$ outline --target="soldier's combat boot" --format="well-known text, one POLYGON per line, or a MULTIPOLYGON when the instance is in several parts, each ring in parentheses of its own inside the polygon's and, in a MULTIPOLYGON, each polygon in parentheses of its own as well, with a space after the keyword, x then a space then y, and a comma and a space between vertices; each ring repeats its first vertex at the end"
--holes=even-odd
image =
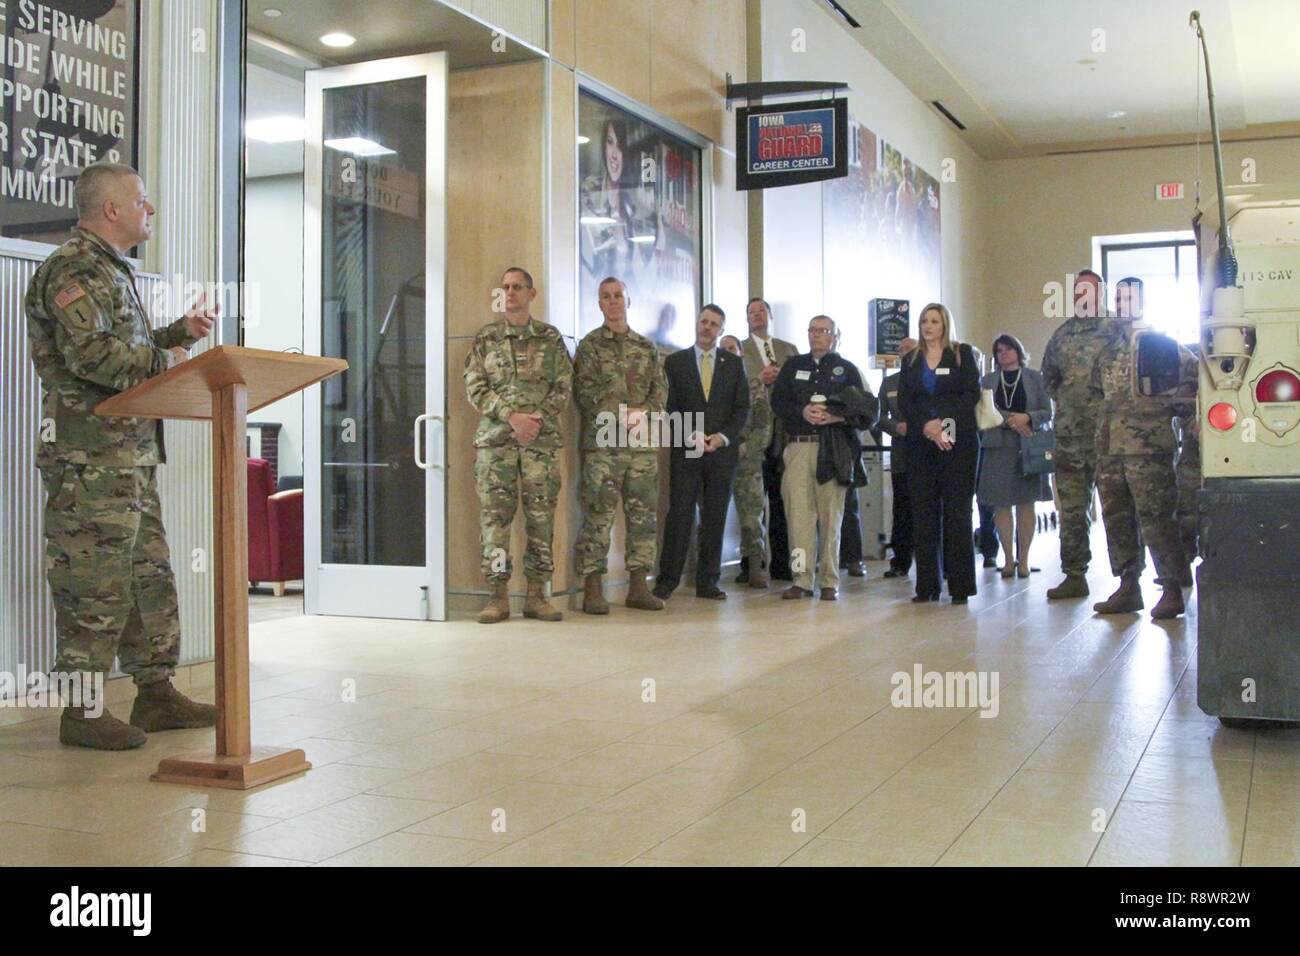
POLYGON ((664 601, 652 594, 647 585, 647 576, 648 572, 643 569, 631 569, 629 573, 629 588, 626 603, 626 607, 653 611, 662 610, 664 606, 664 601))
POLYGON ((1155 620, 1172 619, 1184 613, 1185 605, 1180 587, 1175 582, 1172 586, 1165 586, 1161 599, 1152 610, 1151 617, 1155 620))
POLYGON ((767 589, 769 585, 769 579, 766 570, 759 561, 755 559, 751 559, 751 570, 749 576, 748 583, 751 588, 758 589, 767 589))
POLYGON ((1138 582, 1138 575, 1134 572, 1125 572, 1121 577, 1120 587, 1105 601, 1094 604, 1094 611, 1100 614, 1114 614, 1135 612, 1144 608, 1144 602, 1138 582))
POLYGON ((584 582, 583 611, 588 614, 599 615, 606 615, 610 613, 610 608, 603 594, 603 588, 602 573, 594 572, 587 575, 584 582))
POLYGON ((1054 588, 1049 589, 1046 593, 1047 599, 1051 600, 1086 597, 1089 593, 1088 583, 1082 574, 1067 574, 1064 580, 1054 588))
POLYGON ((499 623, 506 620, 510 617, 509 586, 507 582, 497 582, 492 585, 492 591, 487 603, 478 616, 477 623, 490 624, 499 623))
POLYGON ((549 603, 545 591, 545 582, 529 580, 527 586, 527 593, 523 610, 523 617, 546 621, 559 621, 563 619, 563 614, 549 603))
POLYGON ((168 679, 138 686, 136 699, 131 714, 130 723, 141 730, 149 732, 213 726, 216 722, 217 710, 215 706, 194 701, 179 692, 168 679))
POLYGON ((124 750, 137 748, 146 743, 147 737, 143 730, 115 718, 105 708, 97 718, 86 717, 83 707, 66 707, 63 711, 60 728, 59 739, 62 744, 101 750, 124 750))

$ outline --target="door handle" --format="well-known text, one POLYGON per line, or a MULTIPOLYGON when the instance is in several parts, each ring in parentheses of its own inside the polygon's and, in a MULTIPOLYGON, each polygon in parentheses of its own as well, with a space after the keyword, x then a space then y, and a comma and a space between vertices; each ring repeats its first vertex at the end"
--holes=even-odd
POLYGON ((422 425, 426 421, 444 421, 442 416, 430 414, 422 414, 415 419, 413 439, 413 457, 415 465, 424 471, 443 467, 443 465, 428 462, 420 458, 422 425))

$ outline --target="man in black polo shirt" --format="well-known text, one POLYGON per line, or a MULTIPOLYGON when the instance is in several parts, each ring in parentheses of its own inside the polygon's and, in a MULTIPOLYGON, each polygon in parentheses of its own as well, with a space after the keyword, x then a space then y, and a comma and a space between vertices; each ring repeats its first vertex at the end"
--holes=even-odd
POLYGON ((783 454, 784 468, 782 494, 788 522, 793 585, 782 593, 785 600, 812 596, 816 571, 823 600, 836 600, 839 581, 840 530, 845 502, 845 487, 832 480, 818 484, 817 467, 820 436, 826 428, 842 424, 844 419, 827 411, 826 400, 851 385, 868 392, 857 367, 833 350, 837 327, 831 317, 819 315, 810 320, 808 331, 810 351, 785 361, 772 390, 773 414, 783 422, 789 439, 783 454))

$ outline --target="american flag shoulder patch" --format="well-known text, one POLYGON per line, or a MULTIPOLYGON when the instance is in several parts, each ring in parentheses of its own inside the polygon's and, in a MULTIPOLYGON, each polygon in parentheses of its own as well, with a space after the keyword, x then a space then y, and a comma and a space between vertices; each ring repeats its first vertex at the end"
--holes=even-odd
POLYGON ((60 309, 65 309, 72 303, 85 296, 86 294, 79 284, 73 284, 64 289, 55 296, 53 301, 55 306, 60 309))

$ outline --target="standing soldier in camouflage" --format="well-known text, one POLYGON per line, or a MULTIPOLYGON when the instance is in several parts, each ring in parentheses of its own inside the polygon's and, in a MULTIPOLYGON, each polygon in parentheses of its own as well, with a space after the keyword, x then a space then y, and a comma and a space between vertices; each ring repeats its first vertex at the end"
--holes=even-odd
POLYGON ((1109 319, 1104 317, 1104 286, 1100 276, 1090 270, 1082 270, 1076 277, 1074 288, 1075 315, 1059 326, 1050 339, 1043 355, 1041 370, 1048 393, 1056 405, 1056 464, 1055 479, 1060 511, 1060 560, 1065 579, 1047 592, 1048 600, 1088 596, 1086 576, 1091 556, 1089 538, 1091 521, 1089 515, 1096 478, 1095 432, 1099 401, 1089 388, 1097 356, 1108 341, 1109 319))
MULTIPOLYGON (((1173 419, 1173 425, 1178 441, 1178 451, 1175 460, 1175 469, 1178 493, 1177 521, 1184 551, 1190 563, 1199 554, 1199 524, 1197 498, 1201 484, 1201 454, 1199 438, 1199 420, 1196 406, 1192 404, 1173 419)), ((1190 345, 1188 350, 1198 362, 1200 357, 1199 345, 1190 345)))
MULTIPOLYGON (((1096 433, 1098 457, 1097 476, 1112 572, 1121 578, 1121 585, 1108 599, 1093 606, 1101 614, 1134 612, 1145 607, 1138 582, 1142 569, 1143 542, 1150 548, 1164 594, 1151 613, 1154 619, 1174 618, 1185 611, 1181 585, 1190 585, 1188 564, 1175 519, 1178 501, 1173 462, 1175 448, 1168 401, 1138 397, 1134 394, 1137 351, 1132 342, 1133 320, 1141 317, 1141 280, 1125 278, 1116 285, 1116 316, 1109 343, 1097 356, 1090 387, 1100 404, 1096 433)), ((1195 381, 1196 359, 1181 348, 1183 382, 1195 381)))
POLYGON ((560 621, 563 614, 548 602, 546 590, 554 569, 552 551, 554 517, 560 489, 561 418, 571 396, 572 366, 560 331, 530 316, 530 306, 537 294, 531 274, 519 267, 511 267, 501 275, 505 314, 481 328, 466 359, 464 375, 469 403, 482 415, 475 434, 475 478, 481 513, 482 571, 490 586, 490 598, 478 617, 479 624, 498 623, 509 619, 510 534, 518 504, 522 497, 527 539, 524 560, 527 589, 523 616, 545 621, 560 621))
MULTIPOLYGON (((742 554, 748 559, 748 583, 751 588, 764 589, 768 587, 767 568, 768 564, 763 471, 767 448, 771 441, 773 418, 767 387, 758 375, 748 379, 750 396, 750 417, 740 436, 739 457, 733 481, 733 495, 740 525, 742 554)), ((728 351, 743 358, 743 345, 734 335, 722 337, 721 345, 728 351)))
POLYGON ((147 732, 213 726, 217 709, 185 698, 170 683, 178 661, 180 630, 176 586, 161 516, 155 471, 165 460, 161 420, 96 416, 92 410, 103 400, 147 380, 188 357, 185 350, 210 333, 216 314, 200 301, 184 318, 152 330, 135 286, 135 273, 125 253, 151 237, 154 211, 141 179, 132 167, 108 163, 86 167, 77 180, 74 197, 79 219, 71 237, 37 269, 28 287, 25 304, 30 352, 43 387, 41 437, 36 460, 48 498, 43 512, 47 573, 56 617, 58 670, 91 680, 112 670, 115 657, 138 689, 128 725, 105 711, 93 719, 82 706, 63 709, 59 741, 69 745, 116 751, 142 746, 147 732))
POLYGON ((582 421, 582 500, 585 515, 576 548, 578 573, 584 577, 583 610, 589 614, 609 614, 609 606, 602 594, 615 511, 621 496, 626 526, 626 565, 630 576, 626 606, 646 610, 662 610, 663 602, 650 593, 646 578, 655 568, 658 495, 658 423, 666 405, 667 385, 655 343, 629 328, 626 311, 630 303, 623 281, 609 276, 598 286, 599 306, 606 321, 583 338, 575 354, 575 395, 582 421))

